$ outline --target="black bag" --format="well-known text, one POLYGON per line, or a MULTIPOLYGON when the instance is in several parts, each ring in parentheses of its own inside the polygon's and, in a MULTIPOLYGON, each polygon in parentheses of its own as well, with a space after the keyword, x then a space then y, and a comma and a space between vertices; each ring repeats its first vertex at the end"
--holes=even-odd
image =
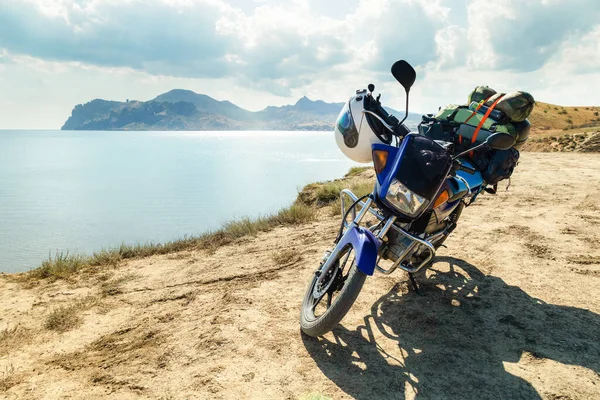
POLYGON ((519 155, 519 151, 513 148, 506 150, 493 150, 488 148, 487 151, 483 149, 474 153, 473 157, 473 161, 481 172, 482 176, 486 183, 493 185, 497 184, 500 180, 509 179, 518 163, 519 155))
POLYGON ((421 123, 418 126, 419 135, 420 134, 433 140, 437 140, 449 142, 454 142, 456 131, 459 125, 446 120, 439 120, 433 117, 423 115, 421 123))

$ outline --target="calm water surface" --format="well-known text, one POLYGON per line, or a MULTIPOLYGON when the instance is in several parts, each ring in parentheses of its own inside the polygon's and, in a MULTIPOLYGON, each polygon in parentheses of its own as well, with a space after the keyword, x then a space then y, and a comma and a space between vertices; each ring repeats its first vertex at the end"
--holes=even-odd
POLYGON ((242 216, 256 216, 276 211, 292 202, 299 188, 308 183, 340 177, 354 164, 337 149, 331 132, 118 132, 0 131, 0 272, 22 271, 38 266, 41 260, 57 252, 89 252, 123 243, 161 242, 199 233, 219 227, 223 222, 242 216))

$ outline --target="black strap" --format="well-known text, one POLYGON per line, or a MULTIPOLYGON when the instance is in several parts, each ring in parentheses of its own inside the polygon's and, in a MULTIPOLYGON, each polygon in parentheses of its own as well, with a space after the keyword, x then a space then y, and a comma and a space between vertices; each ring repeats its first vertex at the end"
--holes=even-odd
POLYGON ((489 186, 485 188, 486 193, 495 194, 497 193, 497 183, 492 186, 494 187, 489 187, 489 186))

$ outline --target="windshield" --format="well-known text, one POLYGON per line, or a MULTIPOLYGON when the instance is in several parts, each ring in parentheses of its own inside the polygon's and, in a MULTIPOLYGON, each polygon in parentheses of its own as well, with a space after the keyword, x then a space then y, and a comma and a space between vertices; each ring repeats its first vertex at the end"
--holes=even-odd
POLYGON ((445 180, 450 170, 452 163, 450 154, 438 144, 432 140, 423 136, 413 134, 406 136, 400 161, 395 178, 415 193, 430 200, 434 197, 443 181, 445 180))

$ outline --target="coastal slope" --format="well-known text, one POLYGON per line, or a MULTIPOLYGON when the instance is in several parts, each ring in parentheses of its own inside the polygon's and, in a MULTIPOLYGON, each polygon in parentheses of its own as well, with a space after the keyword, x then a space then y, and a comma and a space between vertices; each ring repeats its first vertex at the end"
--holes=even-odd
POLYGON ((596 154, 561 153, 557 154, 523 153, 509 191, 501 190, 495 196, 484 194, 466 211, 423 282, 424 297, 411 292, 406 273, 368 278, 359 299, 336 330, 316 340, 300 335, 298 317, 302 295, 325 250, 331 246, 340 222, 333 188, 352 186, 357 190, 373 183, 373 170, 358 171, 335 183, 309 185, 298 198, 314 212, 313 218, 293 223, 284 213, 253 231, 248 221, 228 226, 229 240, 223 232, 206 238, 205 242, 185 242, 168 254, 124 260, 112 258, 111 253, 99 254, 103 266, 84 268, 70 274, 52 275, 46 270, 25 274, 0 276, 0 397, 11 399, 36 398, 206 398, 371 399, 396 398, 509 398, 588 399, 600 397, 600 264, 599 207, 600 187, 589 183, 600 181, 600 157, 596 154))

